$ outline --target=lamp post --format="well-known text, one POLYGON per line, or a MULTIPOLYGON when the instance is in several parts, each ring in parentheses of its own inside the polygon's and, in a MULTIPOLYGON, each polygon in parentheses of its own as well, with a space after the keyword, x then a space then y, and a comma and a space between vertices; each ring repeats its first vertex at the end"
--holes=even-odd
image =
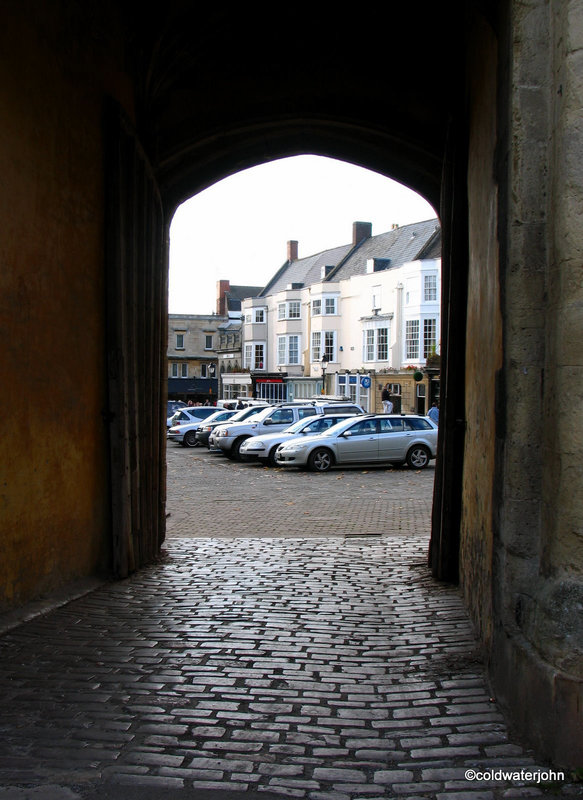
POLYGON ((327 364, 329 360, 328 356, 324 353, 322 356, 321 361, 322 383, 322 387, 321 394, 325 394, 325 381, 327 364))
MULTIPOLYGON (((209 367, 209 376, 211 380, 216 378, 216 370, 217 369, 216 364, 210 362, 209 367)), ((209 389, 209 394, 212 400, 212 386, 210 386, 209 389)), ((217 388, 217 398, 218 400, 219 393, 217 388)))

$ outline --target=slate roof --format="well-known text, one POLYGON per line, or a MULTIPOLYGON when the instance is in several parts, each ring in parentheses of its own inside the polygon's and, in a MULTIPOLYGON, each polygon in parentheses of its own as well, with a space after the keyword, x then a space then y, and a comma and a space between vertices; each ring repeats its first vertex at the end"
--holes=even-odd
POLYGON ((251 297, 257 297, 262 293, 263 287, 231 285, 225 293, 225 297, 227 302, 227 309, 231 311, 241 311, 241 301, 246 298, 251 297))
POLYGON ((441 243, 440 229, 438 219, 434 219, 403 226, 367 239, 351 253, 349 257, 332 273, 328 276, 328 280, 334 281, 343 280, 358 275, 366 275, 367 260, 374 258, 390 258, 389 269, 399 267, 406 263, 414 261, 420 258, 439 258, 441 243), (429 252, 435 253, 429 256, 429 252))
POLYGON ((323 266, 331 266, 335 267, 351 252, 352 244, 342 246, 330 249, 308 257, 286 262, 268 283, 259 296, 265 296, 277 293, 286 289, 290 283, 299 283, 307 286, 321 281, 321 271, 323 266))
POLYGON ((321 272, 323 266, 335 267, 327 274, 326 281, 335 281, 366 274, 367 260, 373 258, 382 258, 391 259, 388 268, 399 267, 406 263, 422 258, 439 258, 441 254, 441 232, 438 220, 434 218, 429 220, 399 227, 385 233, 370 237, 355 247, 351 244, 336 247, 292 262, 286 261, 257 296, 264 297, 285 290, 289 284, 296 283, 306 286, 322 281, 321 272))

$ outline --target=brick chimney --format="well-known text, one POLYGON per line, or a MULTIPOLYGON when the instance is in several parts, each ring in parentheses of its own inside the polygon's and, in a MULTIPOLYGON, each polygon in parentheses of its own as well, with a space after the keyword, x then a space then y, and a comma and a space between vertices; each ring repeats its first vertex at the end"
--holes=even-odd
POLYGON ((352 243, 354 247, 365 239, 369 239, 372 235, 372 223, 368 222, 357 221, 353 223, 353 239, 352 243))
POLYGON ((287 242, 287 260, 291 262, 298 260, 298 241, 291 240, 287 242))
POLYGON ((227 311, 225 294, 230 290, 230 280, 218 280, 216 286, 217 286, 216 305, 216 314, 222 316, 227 316, 227 311))

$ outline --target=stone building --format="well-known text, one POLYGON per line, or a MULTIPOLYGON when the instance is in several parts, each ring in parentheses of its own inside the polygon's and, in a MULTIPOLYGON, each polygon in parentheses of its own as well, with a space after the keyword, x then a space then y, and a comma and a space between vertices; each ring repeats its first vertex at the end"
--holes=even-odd
POLYGON ((583 535, 583 352, 580 345, 583 322, 583 126, 583 6, 576 0, 500 0, 386 5, 330 14, 328 6, 296 4, 275 35, 265 37, 260 9, 179 2, 138 6, 128 1, 27 0, 4 4, 0 30, 1 328, 0 374, 6 407, 16 411, 0 421, 2 442, 0 604, 8 609, 97 570, 123 577, 157 556, 164 537, 165 458, 162 413, 167 383, 167 263, 170 219, 180 203, 228 174, 279 158, 308 152, 343 159, 391 177, 421 193, 437 211, 442 230, 441 410, 429 566, 435 579, 457 581, 482 643, 494 692, 523 736, 557 766, 583 764, 583 535))
POLYGON ((232 399, 251 396, 248 374, 242 372, 243 357, 242 348, 242 302, 244 298, 254 297, 262 291, 262 287, 231 285, 229 280, 219 280, 217 284, 217 314, 227 314, 227 320, 221 324, 217 349, 218 363, 219 397, 226 399, 232 399))
POLYGON ((210 402, 214 404, 218 398, 218 355, 217 350, 219 343, 221 326, 228 322, 228 318, 211 315, 185 315, 169 314, 168 321, 168 398, 199 403, 210 402))

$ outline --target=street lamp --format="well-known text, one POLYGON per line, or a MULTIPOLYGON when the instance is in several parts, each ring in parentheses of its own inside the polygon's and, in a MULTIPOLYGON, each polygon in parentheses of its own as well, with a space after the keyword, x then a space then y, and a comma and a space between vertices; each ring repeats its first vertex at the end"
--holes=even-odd
POLYGON ((326 370, 329 359, 327 355, 324 353, 321 360, 322 384, 321 394, 325 394, 325 384, 326 370))

